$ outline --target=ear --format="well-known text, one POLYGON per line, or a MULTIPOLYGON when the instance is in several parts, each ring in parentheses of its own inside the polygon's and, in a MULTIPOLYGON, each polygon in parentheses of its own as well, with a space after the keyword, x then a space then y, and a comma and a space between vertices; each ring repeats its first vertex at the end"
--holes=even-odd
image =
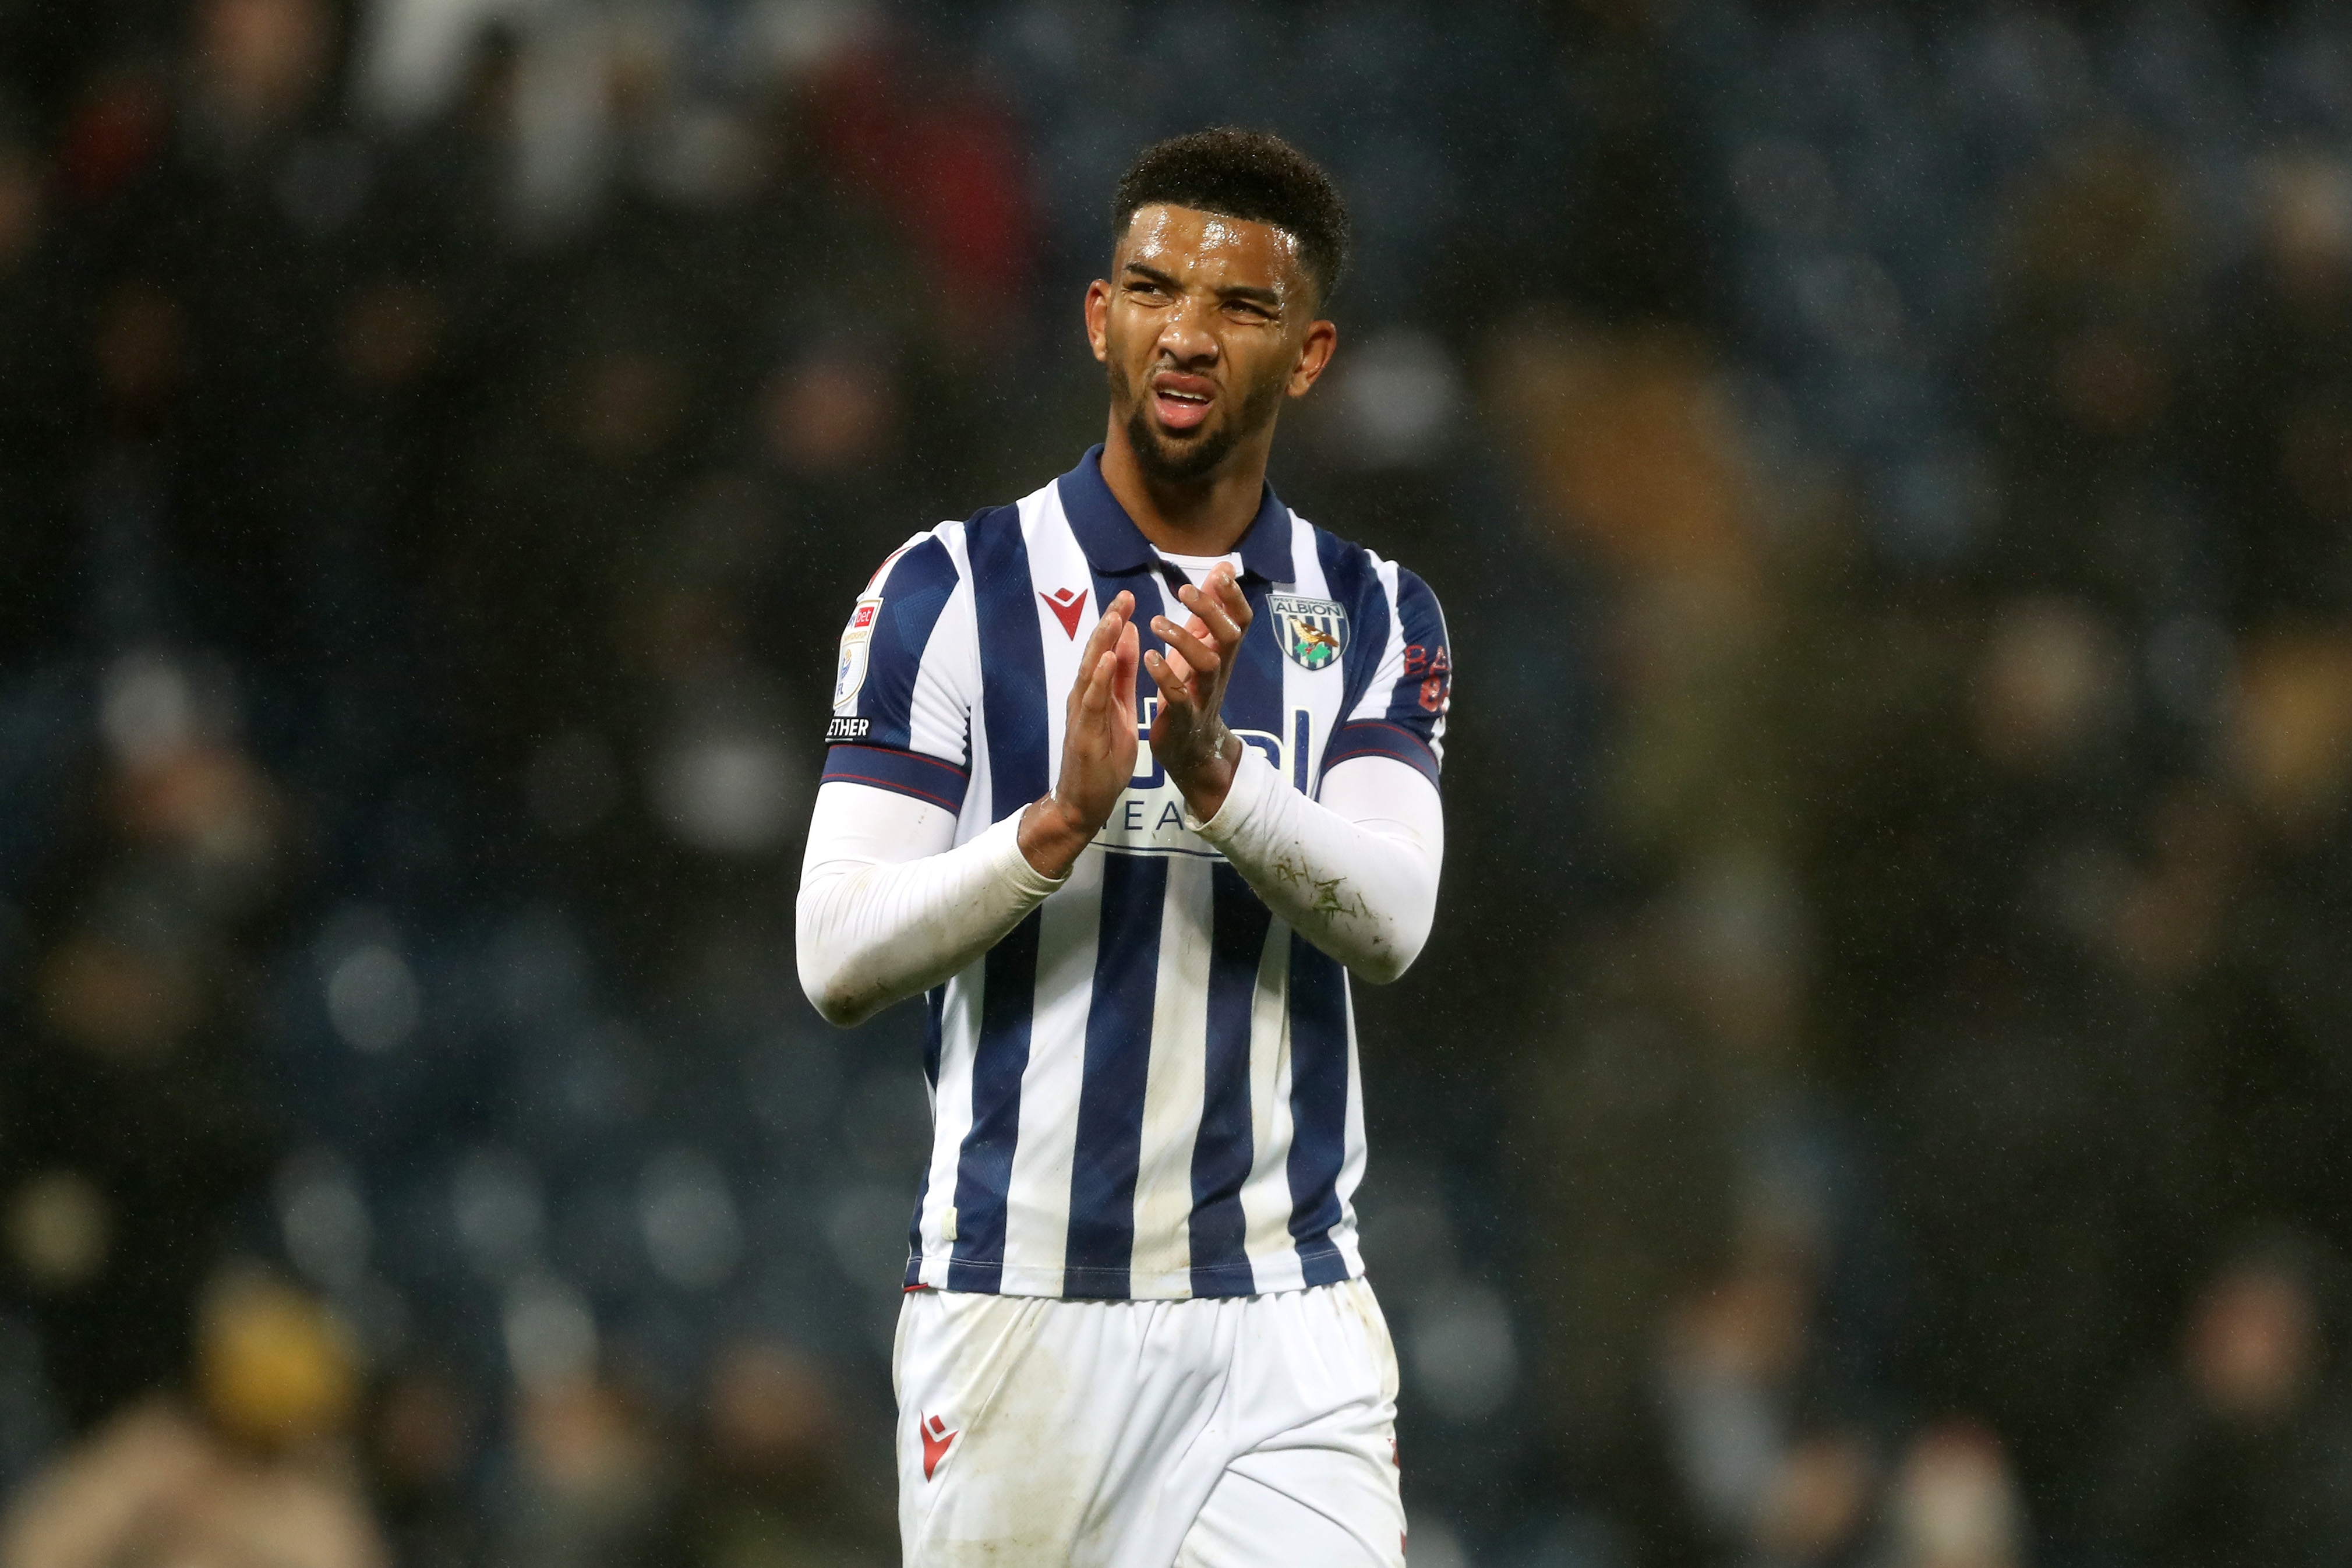
POLYGON ((1303 396, 1322 374, 1336 350, 1337 331, 1335 322, 1318 319, 1308 326, 1286 384, 1286 395, 1292 398, 1303 396))
POLYGON ((1095 358, 1100 363, 1108 361, 1108 317, 1111 294, 1108 280, 1098 279, 1089 284, 1085 299, 1084 312, 1087 337, 1095 358))

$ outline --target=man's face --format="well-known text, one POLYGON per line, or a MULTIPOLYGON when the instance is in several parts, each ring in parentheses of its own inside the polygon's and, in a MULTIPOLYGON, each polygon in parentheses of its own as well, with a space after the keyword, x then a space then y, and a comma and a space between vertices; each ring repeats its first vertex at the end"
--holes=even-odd
POLYGON ((1204 479, 1217 470, 1237 447, 1256 438, 1268 439, 1283 396, 1302 395, 1319 375, 1337 337, 1329 322, 1315 320, 1316 292, 1291 235, 1272 226, 1178 206, 1157 205, 1139 208, 1115 248, 1112 278, 1092 284, 1087 300, 1087 326, 1095 354, 1106 365, 1114 417, 1124 428, 1139 462, 1153 478, 1179 481, 1204 479))

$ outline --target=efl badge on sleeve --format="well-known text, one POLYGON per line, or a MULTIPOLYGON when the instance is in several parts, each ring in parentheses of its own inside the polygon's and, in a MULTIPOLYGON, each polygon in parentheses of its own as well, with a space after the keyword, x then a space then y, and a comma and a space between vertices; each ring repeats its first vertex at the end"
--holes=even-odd
POLYGON ((1284 651, 1293 661, 1309 671, 1321 670, 1337 661, 1345 650, 1349 633, 1349 618, 1344 606, 1334 601, 1275 594, 1268 601, 1284 651))
POLYGON ((882 601, 878 596, 860 599, 841 638, 833 705, 837 711, 852 701, 860 690, 867 669, 869 648, 873 629, 882 601))

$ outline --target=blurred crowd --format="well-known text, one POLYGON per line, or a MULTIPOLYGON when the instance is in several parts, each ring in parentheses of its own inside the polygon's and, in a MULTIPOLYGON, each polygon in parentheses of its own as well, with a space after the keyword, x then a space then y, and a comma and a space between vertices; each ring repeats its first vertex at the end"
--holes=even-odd
POLYGON ((866 573, 911 531, 1034 489, 1099 437, 1103 391, 1076 331, 1116 174, 1148 139, 1227 120, 1280 130, 1334 169, 1360 229, 1333 375, 1286 417, 1273 482, 1302 513, 1414 566, 1444 600, 1465 684, 1448 752, 1449 864, 1436 937, 1402 984, 1359 997, 1374 1161, 1360 1200, 1372 1274, 1400 1342, 1413 1560, 1496 1568, 2266 1568, 2352 1561, 2352 1410, 2344 1379, 2352 1149, 2352 25, 2322 4, 1588 0, 1515 5, 592 0, 0 0, 0 1568, 828 1568, 894 1560, 887 1353, 927 1112, 913 1019, 829 1032, 796 993, 789 913, 835 631, 866 573))

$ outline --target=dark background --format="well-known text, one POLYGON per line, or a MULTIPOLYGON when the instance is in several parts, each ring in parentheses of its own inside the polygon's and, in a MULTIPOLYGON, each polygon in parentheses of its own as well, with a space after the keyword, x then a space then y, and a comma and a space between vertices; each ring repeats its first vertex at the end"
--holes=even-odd
POLYGON ((1078 330, 1117 174, 1148 139, 1222 121, 1276 128, 1329 164, 1359 226, 1335 371, 1285 418, 1274 481, 1305 515, 1414 567, 1446 605, 1461 676, 1446 767, 1450 852, 1435 937, 1402 984, 1358 993, 1374 1160, 1360 1196, 1369 1259, 1398 1339, 1414 1563, 1530 1567, 2311 1563, 2352 1561, 2352 1432, 2339 1376, 2352 1110, 2352 19, 2325 4, 1198 3, 0 1, 0 1465, 5 1568, 247 1563, 772 1568, 893 1561, 887 1357, 926 1115, 912 1009, 838 1035, 798 995, 789 913, 836 629, 864 575, 909 532, 1034 489, 1100 435, 1103 391, 1078 330))

